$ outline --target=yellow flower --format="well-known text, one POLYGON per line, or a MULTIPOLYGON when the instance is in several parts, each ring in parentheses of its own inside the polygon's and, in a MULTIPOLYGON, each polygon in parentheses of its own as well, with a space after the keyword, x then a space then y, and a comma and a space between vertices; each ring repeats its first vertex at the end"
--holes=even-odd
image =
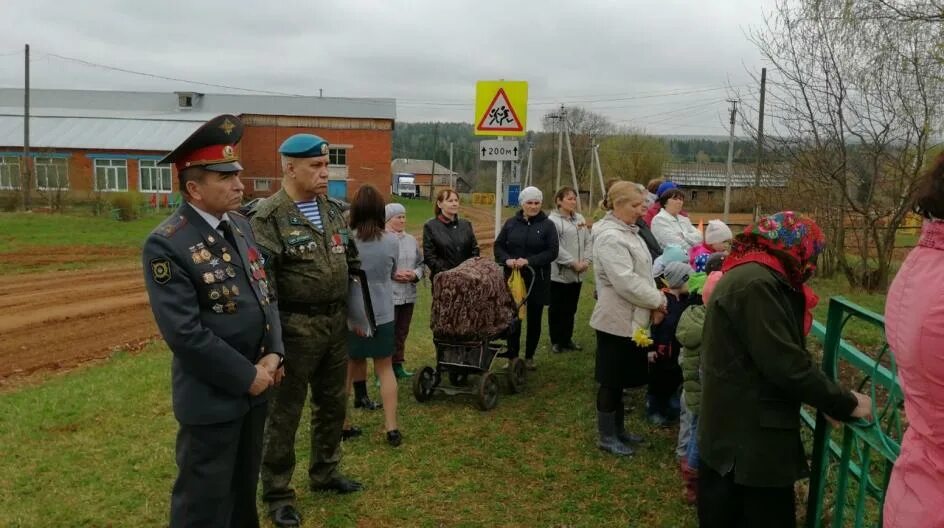
POLYGON ((632 336, 632 341, 636 344, 641 347, 647 347, 653 344, 653 341, 650 336, 647 328, 639 327, 632 336))

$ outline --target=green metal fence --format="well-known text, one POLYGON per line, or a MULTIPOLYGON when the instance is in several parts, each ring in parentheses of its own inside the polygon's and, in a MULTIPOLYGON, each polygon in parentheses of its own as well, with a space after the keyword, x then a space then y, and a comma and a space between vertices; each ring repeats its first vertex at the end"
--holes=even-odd
POLYGON ((902 434, 902 392, 897 380, 893 357, 884 338, 884 318, 841 297, 830 299, 826 325, 816 322, 811 333, 821 341, 823 346, 823 369, 828 377, 871 396, 873 403, 873 416, 870 421, 862 420, 835 429, 821 413, 812 414, 807 408, 801 411, 803 420, 813 431, 812 469, 806 516, 807 528, 882 526, 881 509, 893 464, 899 453, 902 434), (883 347, 868 354, 845 340, 844 336, 850 327, 852 321, 858 328, 869 326, 882 334, 883 347))

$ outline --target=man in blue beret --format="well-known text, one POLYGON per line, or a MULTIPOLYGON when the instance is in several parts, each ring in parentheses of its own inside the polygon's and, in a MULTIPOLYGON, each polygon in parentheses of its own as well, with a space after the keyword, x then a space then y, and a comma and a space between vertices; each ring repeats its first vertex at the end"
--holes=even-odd
POLYGON ((279 148, 283 177, 281 189, 258 204, 252 219, 252 227, 265 258, 265 270, 279 304, 285 348, 285 379, 275 392, 266 427, 261 477, 263 497, 273 522, 278 527, 299 526, 302 520, 295 506, 295 493, 291 485, 295 462, 295 437, 306 398, 310 386, 312 407, 310 467, 308 471, 311 489, 350 493, 362 489, 361 484, 343 476, 337 471, 341 456, 340 445, 347 401, 345 388, 347 367, 346 325, 349 270, 361 267, 358 254, 345 220, 340 202, 327 198, 329 156, 327 141, 312 134, 297 134, 286 139, 279 148))

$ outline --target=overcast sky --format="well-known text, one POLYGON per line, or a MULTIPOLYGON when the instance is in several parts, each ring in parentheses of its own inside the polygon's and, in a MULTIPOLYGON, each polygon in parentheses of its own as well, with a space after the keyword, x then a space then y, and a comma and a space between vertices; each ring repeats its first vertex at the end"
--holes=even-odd
POLYGON ((311 1, 175 0, 155 2, 123 0, 2 0, 4 31, 0 32, 0 88, 23 86, 23 44, 30 43, 32 87, 158 91, 194 90, 212 93, 226 90, 126 73, 65 60, 52 54, 117 68, 234 87, 307 95, 363 97, 396 97, 399 121, 473 121, 475 81, 501 78, 529 81, 529 129, 540 129, 540 117, 561 103, 583 106, 606 116, 620 126, 632 126, 660 134, 726 134, 726 84, 746 88, 751 82, 748 71, 759 71, 763 64, 745 32, 761 23, 770 0, 534 1, 311 1))

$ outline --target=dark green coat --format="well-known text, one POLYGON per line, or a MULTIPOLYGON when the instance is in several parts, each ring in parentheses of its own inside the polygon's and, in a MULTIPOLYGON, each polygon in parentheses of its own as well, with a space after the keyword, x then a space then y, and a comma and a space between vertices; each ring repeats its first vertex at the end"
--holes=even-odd
POLYGON ((727 272, 716 287, 708 305, 703 335, 701 411, 698 428, 700 456, 707 465, 723 475, 733 470, 735 482, 742 485, 760 487, 786 487, 809 474, 800 435, 800 405, 805 402, 840 420, 847 420, 857 403, 854 396, 828 379, 806 349, 803 331, 804 297, 775 272, 759 264, 748 262, 727 272))

